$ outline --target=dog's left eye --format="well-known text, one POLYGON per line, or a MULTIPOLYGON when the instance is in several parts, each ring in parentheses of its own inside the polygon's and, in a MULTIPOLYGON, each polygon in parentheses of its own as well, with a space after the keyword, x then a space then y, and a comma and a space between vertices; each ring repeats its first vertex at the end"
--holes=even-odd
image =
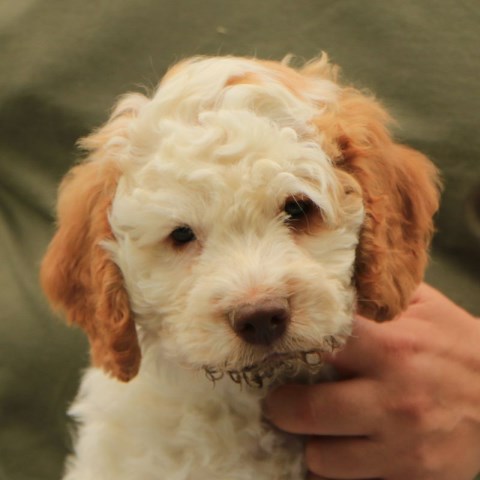
POLYGON ((187 226, 182 226, 175 229, 171 232, 170 237, 173 241, 175 245, 180 246, 191 242, 196 240, 196 236, 191 228, 187 226))
POLYGON ((311 200, 307 199, 300 199, 290 198, 285 203, 284 210, 288 216, 287 221, 303 220, 306 217, 313 212, 316 208, 314 204, 311 200))
POLYGON ((287 199, 283 209, 286 214, 285 223, 290 229, 296 232, 300 232, 313 233, 317 227, 323 225, 323 218, 322 213, 318 206, 309 198, 301 197, 298 198, 293 196, 287 199))

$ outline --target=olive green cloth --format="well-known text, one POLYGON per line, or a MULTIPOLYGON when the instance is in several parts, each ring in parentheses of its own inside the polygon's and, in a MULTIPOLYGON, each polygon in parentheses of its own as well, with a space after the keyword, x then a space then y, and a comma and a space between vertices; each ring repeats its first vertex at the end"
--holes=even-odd
POLYGON ((0 3, 0 453, 0 480, 54 480, 61 476, 63 458, 70 444, 65 411, 74 394, 82 369, 88 362, 86 343, 81 332, 68 328, 50 313, 38 286, 38 265, 53 230, 53 212, 57 182, 76 158, 74 142, 104 120, 118 95, 131 90, 151 90, 170 63, 193 54, 240 54, 279 59, 289 52, 307 59, 325 50, 343 69, 345 79, 375 92, 399 121, 398 138, 430 154, 444 173, 445 189, 429 280, 474 314, 480 314, 480 90, 480 5, 477 0, 424 1, 420 0, 129 0, 5 0, 0 3))

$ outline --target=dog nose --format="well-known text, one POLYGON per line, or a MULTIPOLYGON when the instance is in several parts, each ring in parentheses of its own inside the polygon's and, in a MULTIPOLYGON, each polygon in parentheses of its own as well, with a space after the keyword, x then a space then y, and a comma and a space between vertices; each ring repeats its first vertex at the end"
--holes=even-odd
POLYGON ((232 318, 232 328, 236 334, 248 343, 258 345, 269 345, 282 336, 285 332, 290 319, 290 312, 286 302, 274 301, 260 303, 259 304, 247 305, 242 306, 233 312, 232 318))

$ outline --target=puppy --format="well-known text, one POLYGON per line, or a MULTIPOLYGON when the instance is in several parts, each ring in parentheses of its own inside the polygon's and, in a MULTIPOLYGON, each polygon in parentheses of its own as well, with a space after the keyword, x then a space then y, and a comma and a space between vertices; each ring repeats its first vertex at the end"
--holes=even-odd
POLYGON ((69 172, 59 189, 58 228, 44 259, 41 274, 43 287, 54 308, 64 311, 70 323, 83 327, 89 338, 93 366, 87 370, 70 413, 79 424, 74 453, 67 461, 65 480, 299 480, 305 477, 301 440, 275 430, 262 420, 261 401, 269 387, 286 382, 316 380, 323 353, 342 346, 350 332, 355 311, 380 322, 396 316, 407 304, 424 271, 438 197, 436 169, 422 154, 393 142, 387 127, 390 118, 372 97, 338 83, 336 71, 324 55, 296 70, 283 63, 244 58, 191 58, 171 68, 151 98, 131 93, 120 100, 107 124, 79 143, 89 155, 69 172))

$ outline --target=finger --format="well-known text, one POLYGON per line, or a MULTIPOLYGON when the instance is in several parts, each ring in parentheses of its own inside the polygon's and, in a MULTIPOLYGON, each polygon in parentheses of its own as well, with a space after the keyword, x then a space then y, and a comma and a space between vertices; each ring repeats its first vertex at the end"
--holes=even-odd
MULTIPOLYGON (((354 321, 352 333, 343 349, 325 357, 326 361, 330 363, 342 373, 350 374, 363 373, 370 371, 375 371, 377 366, 383 362, 385 353, 383 346, 389 343, 389 336, 396 331, 397 322, 389 322, 379 323, 361 316, 357 316, 354 321)), ((423 282, 417 288, 414 293, 410 304, 406 311, 399 315, 395 320, 401 320, 403 325, 412 316, 425 319, 432 316, 432 312, 452 306, 458 308, 438 291, 423 282)))
POLYGON ((321 478, 344 479, 368 479, 381 477, 384 472, 382 472, 382 457, 380 445, 376 442, 367 438, 353 438, 326 437, 322 438, 312 438, 307 441, 305 453, 305 459, 308 470, 321 478))
POLYGON ((374 434, 381 422, 379 405, 374 390, 374 385, 371 381, 362 379, 354 379, 345 381, 324 383, 315 385, 288 385, 280 387, 269 394, 265 400, 265 416, 280 429, 291 433, 317 435, 358 436, 374 434))
POLYGON ((433 322, 437 325, 445 322, 450 323, 454 318, 458 323, 461 318, 471 318, 471 315, 444 295, 439 291, 429 285, 422 283, 414 293, 409 306, 405 312, 397 318, 404 320, 405 322, 405 318, 414 317, 420 320, 424 320, 428 322, 433 322))
POLYGON ((422 348, 422 341, 432 337, 431 323, 420 321, 406 312, 400 321, 394 321, 377 324, 372 321, 359 317, 355 321, 353 333, 347 342, 344 349, 326 359, 339 373, 341 378, 359 376, 373 379, 384 374, 388 369, 389 362, 396 362, 402 354, 414 354, 422 348))
POLYGON ((378 324, 371 320, 361 317, 357 317, 354 322, 352 333, 343 348, 325 357, 326 362, 331 364, 342 373, 349 374, 353 374, 375 370, 378 363, 382 361, 382 352, 377 351, 378 340, 383 334, 382 324, 378 324))
POLYGON ((434 295, 441 294, 431 286, 427 284, 422 282, 416 289, 413 294, 410 303, 412 305, 422 302, 433 294, 434 295))

